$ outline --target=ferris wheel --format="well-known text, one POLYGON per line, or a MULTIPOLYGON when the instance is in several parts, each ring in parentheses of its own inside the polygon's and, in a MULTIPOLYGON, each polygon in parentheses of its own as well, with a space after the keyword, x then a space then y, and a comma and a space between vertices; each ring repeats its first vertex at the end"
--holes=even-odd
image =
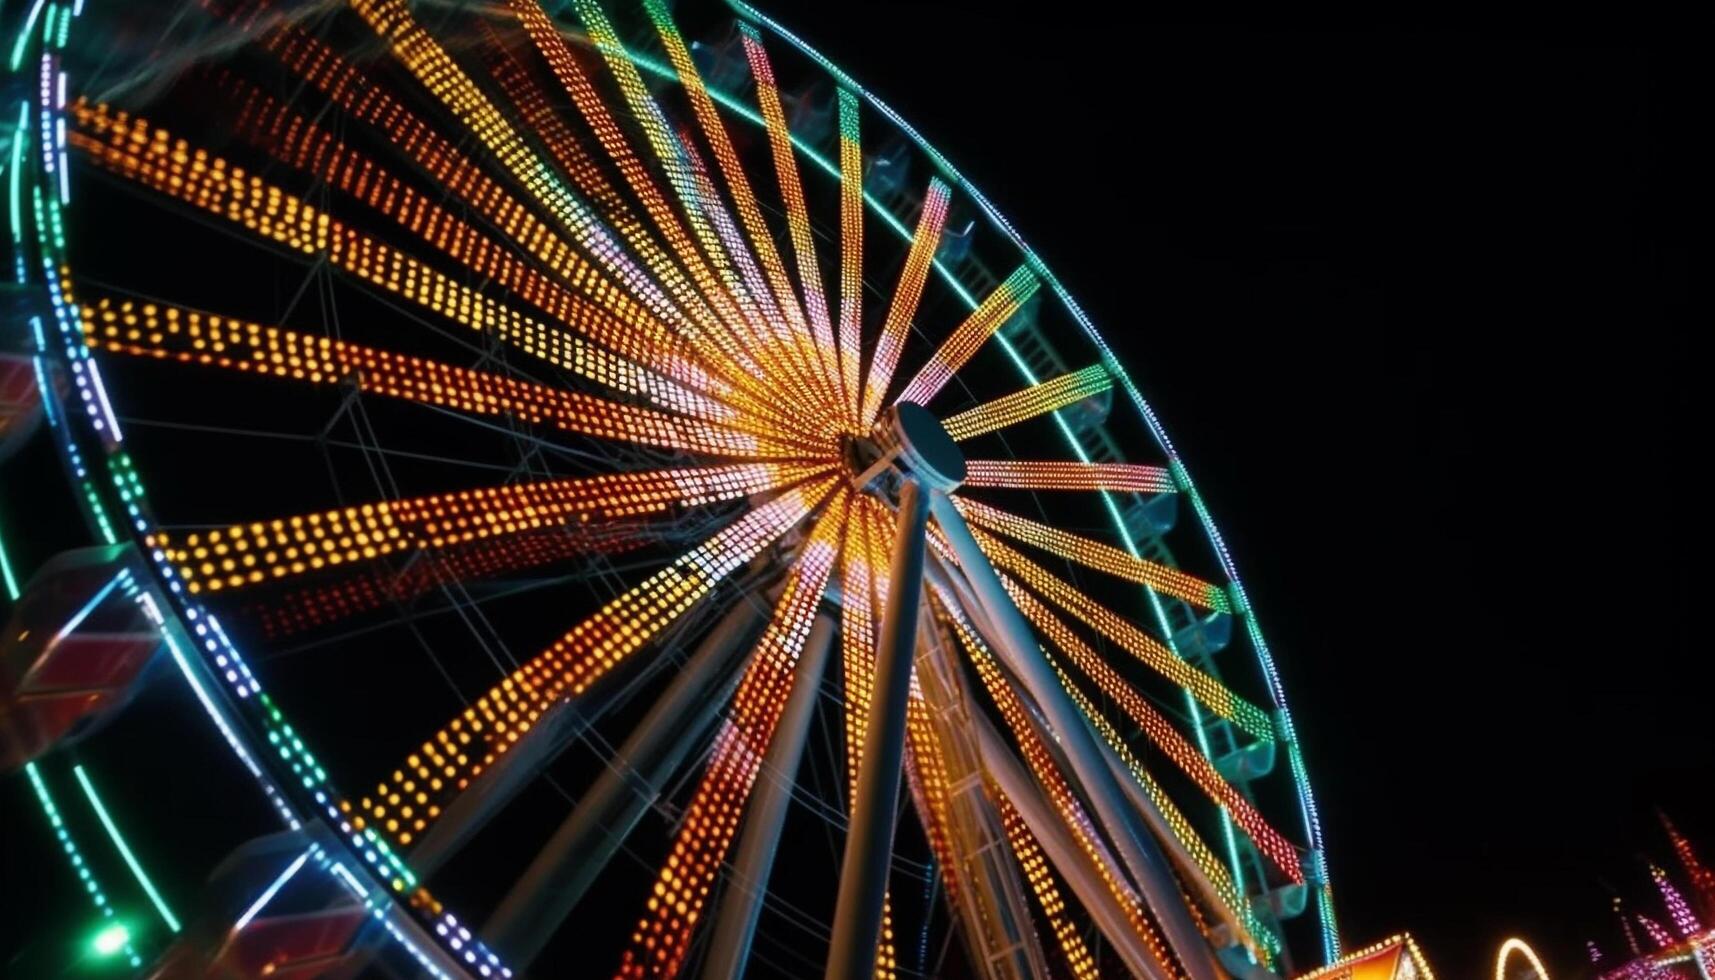
POLYGON ((163 915, 107 943, 162 975, 671 974, 1286 977, 1340 955, 1318 815, 1279 675, 1229 554, 1190 475, 1137 386, 1063 285, 979 191, 885 104, 763 13, 744 4, 204 0, 166 8, 102 0, 7 4, 6 185, 14 260, 0 363, 22 386, 0 428, 0 524, 17 584, 0 661, 0 765, 25 768, 102 915, 140 889, 163 915), (128 862, 100 884, 55 779, 79 779, 128 862), (103 807, 88 777, 101 770, 131 783, 130 806, 103 807), (20 488, 46 481, 71 487, 59 511, 31 511, 20 488), (16 546, 23 521, 58 546, 31 564, 16 546), (179 761, 157 782, 135 774, 166 754, 179 761))

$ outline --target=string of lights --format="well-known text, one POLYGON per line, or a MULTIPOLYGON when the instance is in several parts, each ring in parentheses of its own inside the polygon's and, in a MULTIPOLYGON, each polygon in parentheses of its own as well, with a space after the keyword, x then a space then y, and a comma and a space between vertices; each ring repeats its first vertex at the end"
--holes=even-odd
POLYGON ((1224 589, 1170 566, 1152 562, 1108 544, 1010 513, 973 499, 958 496, 954 501, 964 517, 979 526, 1048 552, 1056 556, 1148 587, 1157 592, 1212 611, 1231 612, 1231 606, 1224 589))
POLYGON ((965 486, 1035 490, 1099 490, 1144 493, 1167 493, 1175 490, 1170 474, 1158 467, 1139 464, 1071 462, 1038 460, 1024 461, 978 459, 966 461, 965 486))
POLYGON ((684 814, 667 859, 619 969, 620 977, 671 976, 677 973, 692 939, 692 929, 713 885, 722 858, 738 828, 743 809, 784 706, 793 671, 833 569, 848 516, 848 490, 838 490, 793 567, 774 614, 750 660, 716 740, 705 775, 684 814))
POLYGON ((1036 385, 972 408, 946 419, 943 424, 950 436, 957 441, 962 441, 1067 407, 1110 388, 1113 380, 1104 367, 1098 364, 1036 385))
POLYGON ((948 337, 936 352, 899 395, 898 401, 927 405, 952 378, 983 346, 994 332, 1001 328, 1038 290, 1041 282, 1027 266, 1021 266, 994 289, 948 337))

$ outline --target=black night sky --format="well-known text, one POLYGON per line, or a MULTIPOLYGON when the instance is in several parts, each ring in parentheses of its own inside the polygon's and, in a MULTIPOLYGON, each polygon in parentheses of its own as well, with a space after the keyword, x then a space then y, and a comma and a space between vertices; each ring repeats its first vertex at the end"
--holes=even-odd
POLYGON ((1691 350, 1681 314, 1691 275, 1685 63, 1651 31, 1606 26, 1283 28, 1143 24, 1041 5, 1015 9, 980 3, 834 5, 776 2, 767 8, 909 118, 1021 228, 1098 321, 1164 417, 1227 532, 1287 674, 1323 807, 1345 934, 1358 944, 1410 928, 1444 977, 1486 976, 1499 940, 1516 931, 1538 945, 1556 978, 1583 969, 1583 939, 1622 944, 1607 908, 1611 891, 1647 896, 1639 853, 1667 854, 1650 808, 1658 803, 1710 841, 1715 747, 1690 569, 1706 520, 1691 509, 1691 350))

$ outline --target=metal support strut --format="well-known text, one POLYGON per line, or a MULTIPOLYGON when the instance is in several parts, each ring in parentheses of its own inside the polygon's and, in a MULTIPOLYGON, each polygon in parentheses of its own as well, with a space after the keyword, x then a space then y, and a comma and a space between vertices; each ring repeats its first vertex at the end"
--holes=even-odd
POLYGON ((843 859, 826 976, 838 980, 868 980, 872 977, 882 924, 906 734, 905 730, 912 665, 915 652, 923 580, 930 492, 908 477, 901 491, 897 519, 897 532, 867 720, 865 742, 852 807, 843 859))
POLYGON ((1214 980, 1220 975, 1211 947, 1186 909, 1180 889, 1157 842, 1129 804, 1085 720, 1063 688, 1030 629, 951 500, 939 495, 931 498, 936 520, 954 551, 965 577, 981 604, 986 621, 996 635, 987 638, 1043 712, 1078 780, 1090 799, 1098 819, 1133 878, 1171 946, 1192 980, 1214 980))
POLYGON ((832 616, 821 612, 816 617, 796 667, 793 687, 755 783, 725 896, 712 932, 701 975, 709 980, 740 977, 744 974, 768 882, 828 656, 838 626, 832 616))

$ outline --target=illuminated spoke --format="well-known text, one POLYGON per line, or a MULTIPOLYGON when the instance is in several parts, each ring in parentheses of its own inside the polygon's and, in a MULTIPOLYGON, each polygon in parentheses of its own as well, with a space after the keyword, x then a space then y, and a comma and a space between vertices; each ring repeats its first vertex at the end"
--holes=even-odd
MULTIPOLYGON (((666 242, 696 282, 699 289, 718 315, 718 328, 712 336, 722 352, 753 375, 760 377, 751 349, 767 332, 744 288, 726 260, 720 244, 696 202, 694 186, 669 124, 628 59, 614 63, 614 74, 623 95, 683 206, 692 231, 688 232, 631 145, 628 137, 552 22, 535 0, 511 0, 512 10, 561 85, 666 242), (698 250, 699 241, 713 259, 714 270, 698 250)), ((764 357, 761 363, 775 366, 764 357)))
POLYGON ((1169 976, 1178 975, 1171 967, 1173 956, 1155 923, 1149 918, 1143 900, 1119 869, 1119 865, 1071 786, 1061 772, 1050 749, 1035 730, 1026 708, 1016 695, 986 645, 955 607, 944 601, 938 604, 945 620, 959 638, 982 683, 1004 719, 1028 765, 1064 823, 1100 875, 1102 882, 1124 911, 1131 926, 1169 976))
MULTIPOLYGON (((1170 681, 1191 692, 1197 700, 1248 733, 1260 739, 1271 741, 1276 737, 1268 714, 1228 689, 1216 679, 1195 668, 1155 638, 1088 597, 1084 592, 1061 580, 989 534, 973 528, 973 536, 997 567, 1011 573, 1170 681)), ((1010 595, 1021 607, 1032 600, 1028 593, 1011 579, 1002 579, 1010 595)))
POLYGON ((1148 738, 1212 798, 1227 809, 1256 845, 1289 879, 1302 883, 1303 877, 1297 849, 1267 822, 1242 793, 1225 780, 1203 754, 1184 737, 1159 711, 1140 695, 1084 641, 1032 595, 1016 587, 1008 590, 1038 632, 1051 639, 1084 674, 1092 679, 1105 698, 1118 705, 1148 738))
POLYGON ((950 820, 949 782, 941 744, 936 734, 928 705, 914 675, 907 716, 905 769, 906 781, 932 851, 936 859, 949 900, 956 903, 961 883, 959 862, 950 842, 951 829, 950 820))
POLYGON ((863 227, 864 205, 862 185, 863 167, 860 140, 859 98, 844 87, 838 93, 840 144, 840 205, 841 253, 839 330, 838 337, 841 376, 846 395, 850 424, 857 425, 861 408, 862 362, 863 227))
POLYGON ((441 46, 414 19, 404 0, 350 0, 349 6, 387 43, 397 60, 468 128, 515 180, 570 233, 573 239, 655 315, 680 320, 678 326, 689 335, 695 332, 655 284, 626 254, 586 204, 557 180, 503 116, 441 46))
POLYGON ((1266 956, 1265 929, 1248 904, 1235 890, 1231 874, 1192 826, 1177 805, 1131 750, 1114 726, 1056 664, 1062 683, 1080 710, 1088 716, 1096 733, 1105 743, 1161 816, 1164 826, 1156 832, 1173 851, 1183 877, 1193 884, 1228 925, 1237 931, 1238 938, 1258 956, 1266 956))
POLYGON ((1026 266, 1021 266, 1006 280, 996 287, 954 331, 902 392, 898 400, 926 405, 984 344, 1040 287, 1040 279, 1026 266))
POLYGON ((601 399, 573 390, 546 386, 356 344, 211 314, 170 304, 95 297, 81 293, 81 318, 86 340, 92 347, 148 358, 167 359, 331 386, 352 380, 360 391, 479 414, 509 415, 531 423, 546 423, 578 434, 717 456, 788 459, 810 456, 815 451, 718 425, 601 399))
MULTIPOLYGON (((790 281, 743 166, 731 142, 717 108, 701 78, 685 42, 663 0, 643 0, 645 8, 654 25, 692 107, 701 130, 714 155, 741 222, 765 274, 777 305, 795 335, 805 339, 811 336, 790 281)), ((618 43, 594 0, 574 0, 574 5, 599 47, 618 43)), ((820 378, 830 386, 823 393, 831 395, 833 378, 820 378)))
MULTIPOLYGON (((359 279, 477 331, 490 331, 535 357, 622 392, 640 394, 661 407, 710 421, 732 420, 738 412, 685 385, 645 369, 480 294, 410 256, 354 229, 217 158, 196 152, 183 140, 169 142, 162 131, 150 129, 146 122, 89 113, 90 125, 100 131, 102 118, 108 121, 106 144, 81 131, 70 135, 69 143, 99 165, 191 205, 238 222, 255 234, 309 256, 322 256, 359 279), (127 151, 136 134, 148 141, 141 157, 127 151)), ((704 373, 695 370, 689 375, 699 386, 713 383, 704 373)), ((585 333, 592 325, 586 320, 561 321, 585 333)), ((691 364, 668 359, 667 367, 692 368, 691 364)), ((653 361, 649 347, 637 352, 653 361)))
POLYGON ((1048 860, 1016 809, 1002 794, 996 793, 997 803, 1004 830, 1018 862, 1066 959, 1072 976, 1078 980, 1094 980, 1100 975, 1097 963, 1080 935, 1078 922, 1068 915, 1068 908, 1049 869, 1048 860))
MULTIPOLYGON (((358 119, 377 127, 399 153, 412 160, 442 188, 493 227, 504 231, 515 245, 555 273, 562 282, 577 284, 587 293, 598 293, 610 302, 630 303, 561 237, 453 145, 316 38, 292 27, 281 27, 268 37, 269 44, 283 63, 358 119)), ((640 340, 666 349, 670 362, 662 373, 672 374, 671 362, 690 358, 673 356, 669 333, 645 330, 648 314, 636 307, 638 318, 595 320, 586 336, 613 350, 640 360, 642 352, 633 349, 640 340)), ((750 364, 728 348, 709 356, 709 361, 720 364, 722 352, 733 357, 744 375, 750 364)), ((577 322, 571 323, 575 329, 585 329, 577 322)))
POLYGON ((252 585, 413 549, 440 549, 490 537, 519 534, 541 529, 662 513, 676 506, 694 506, 739 498, 799 483, 827 470, 827 465, 738 464, 514 484, 362 505, 190 534, 181 541, 165 530, 151 536, 149 543, 174 564, 192 593, 252 585))
POLYGON ((1174 492, 1176 488, 1171 473, 1164 468, 1137 464, 1046 461, 968 460, 965 486, 1037 490, 1103 490, 1148 493, 1174 492))
POLYGON ((844 679, 844 714, 848 800, 854 797, 872 688, 876 645, 876 632, 880 617, 876 596, 880 594, 876 584, 877 570, 885 566, 885 552, 874 539, 871 509, 881 506, 872 497, 861 496, 854 503, 855 515, 848 528, 840 569, 842 670, 844 679))
MULTIPOLYGON (((595 335, 613 350, 628 352, 635 361, 658 365, 682 380, 721 391, 726 385, 708 380, 701 370, 677 364, 690 356, 687 345, 579 262, 573 269, 574 278, 585 283, 580 298, 518 258, 515 254, 283 104, 239 81, 229 85, 235 94, 244 95, 244 111, 234 130, 277 159, 306 171, 391 218, 402 229, 481 276, 498 283, 545 314, 551 322, 577 323, 581 307, 593 304, 611 311, 618 319, 605 321, 595 335)), ((98 130, 107 109, 94 106, 89 122, 98 130)))
MULTIPOLYGON (((760 209, 719 116, 684 43, 664 6, 646 5, 727 183, 751 246, 747 247, 725 211, 688 138, 677 140, 677 147, 661 146, 656 150, 665 163, 683 159, 691 165, 694 187, 682 191, 688 207, 699 210, 710 223, 760 309, 762 336, 771 332, 787 357, 785 374, 814 393, 804 404, 835 409, 833 381, 816 368, 810 333, 760 209)), ((591 0, 578 0, 572 5, 615 76, 623 81, 636 78, 636 67, 599 5, 591 0)), ((627 94, 635 114, 648 119, 659 112, 638 79, 633 85, 636 95, 627 94)), ((821 423, 831 421, 825 411, 811 414, 821 423)))
POLYGON ((710 302, 721 312, 727 328, 716 336, 723 349, 742 363, 751 359, 768 366, 773 377, 792 377, 792 371, 778 359, 785 348, 785 320, 773 314, 772 300, 758 272, 748 278, 732 265, 736 261, 750 262, 748 251, 738 242, 738 252, 729 261, 726 242, 704 210, 718 208, 718 202, 705 202, 683 145, 623 48, 603 48, 603 53, 634 120, 638 123, 680 202, 695 242, 685 231, 594 86, 536 0, 511 0, 511 7, 607 153, 685 266, 690 269, 710 302), (699 243, 714 265, 713 272, 696 248, 699 243))
POLYGON ((939 178, 932 178, 924 199, 917 226, 884 323, 875 345, 861 405, 861 428, 866 430, 874 424, 888 389, 936 251, 949 204, 950 190, 939 178))
POLYGON ((565 698, 574 697, 653 638, 726 578, 791 529, 834 489, 834 480, 827 479, 787 492, 749 513, 604 607, 484 694, 430 739, 360 804, 368 820, 407 845, 439 816, 446 803, 521 739, 549 707, 565 698))
MULTIPOLYGON (((781 379, 794 387, 796 396, 806 404, 819 406, 824 410, 815 413, 817 432, 830 436, 835 431, 837 419, 825 410, 836 403, 827 402, 828 393, 819 388, 813 345, 805 333, 786 326, 776 313, 769 312, 764 316, 773 326, 773 339, 764 341, 760 349, 770 354, 770 362, 779 366, 781 379)), ((705 216, 714 229, 717 237, 737 261, 741 277, 750 285, 754 294, 766 297, 768 292, 761 282, 761 274, 744 245, 739 231, 721 205, 718 191, 694 146, 687 139, 681 147, 697 189, 697 200, 703 204, 705 216)))
MULTIPOLYGON (((493 73, 561 168, 599 208, 607 222, 664 285, 675 300, 699 325, 700 335, 720 348, 710 351, 706 342, 696 345, 719 368, 722 378, 743 390, 742 403, 747 411, 787 427, 802 424, 791 403, 781 405, 768 389, 762 373, 742 342, 726 325, 740 319, 726 292, 713 283, 704 268, 704 294, 694 289, 671 257, 662 249, 609 180, 579 137, 575 136, 529 72, 483 22, 495 49, 493 73), (705 295, 717 297, 725 319, 706 304, 705 295)), ((656 217, 655 225, 683 238, 683 232, 667 213, 666 220, 656 217)), ((696 257, 688 240, 681 240, 679 255, 696 257)), ((596 123, 612 125, 605 113, 595 116, 596 123)), ((568 55, 565 61, 568 72, 577 72, 568 55)), ((654 189, 645 172, 639 174, 642 182, 654 189)), ((666 205, 656 197, 653 202, 665 211, 666 205)), ((553 39, 563 45, 556 32, 553 39)), ((581 72, 571 79, 575 85, 581 72)))
POLYGON ((796 164, 795 153, 773 72, 760 38, 753 26, 740 20, 739 29, 756 85, 758 99, 771 147, 782 199, 786 206, 790 236, 797 261, 804 308, 808 315, 817 353, 824 375, 841 388, 842 405, 845 398, 828 306, 815 250, 811 223, 796 164))
POLYGON ((784 707, 799 654, 807 637, 835 563, 848 515, 848 491, 841 489, 801 550, 769 624, 753 653, 715 742, 704 777, 687 808, 644 915, 618 972, 624 977, 671 976, 678 973, 727 848, 737 830, 769 742, 784 707))
POLYGON ((1047 381, 977 406, 946 419, 942 425, 953 439, 961 441, 994 431, 1069 406, 1111 388, 1112 378, 1101 365, 1093 365, 1082 370, 1047 381))
POLYGON ((1145 560, 1122 549, 1013 514, 977 501, 954 496, 954 502, 966 519, 982 527, 1051 553, 1058 557, 1144 585, 1161 594, 1176 598, 1203 608, 1223 612, 1231 612, 1230 601, 1224 589, 1172 567, 1145 560))

